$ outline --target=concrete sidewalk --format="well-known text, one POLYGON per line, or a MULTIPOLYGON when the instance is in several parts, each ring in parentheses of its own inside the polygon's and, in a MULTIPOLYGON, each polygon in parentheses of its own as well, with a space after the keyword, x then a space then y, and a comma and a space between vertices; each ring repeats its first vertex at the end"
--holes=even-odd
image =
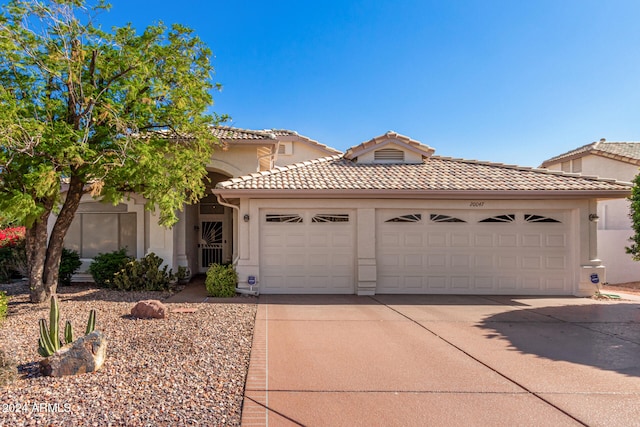
POLYGON ((243 409, 242 426, 287 425, 324 426, 419 426, 429 425, 530 426, 551 425, 630 426, 640 424, 640 306, 638 301, 600 301, 578 298, 545 298, 489 296, 268 296, 260 296, 243 409))

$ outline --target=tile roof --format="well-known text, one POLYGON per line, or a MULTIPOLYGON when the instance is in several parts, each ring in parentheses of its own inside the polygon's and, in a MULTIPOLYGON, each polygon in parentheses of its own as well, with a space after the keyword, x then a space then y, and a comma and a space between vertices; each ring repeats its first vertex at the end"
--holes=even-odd
POLYGON ((591 154, 614 159, 633 164, 640 165, 640 142, 608 142, 604 139, 593 143, 582 146, 546 160, 542 163, 541 167, 545 167, 552 164, 582 157, 586 155, 591 154))
POLYGON ((354 162, 339 156, 333 156, 274 169, 228 180, 218 184, 216 188, 223 193, 241 193, 256 190, 296 191, 301 190, 328 190, 375 191, 390 190, 420 192, 425 195, 431 192, 499 192, 512 193, 543 192, 555 193, 563 192, 623 193, 630 191, 630 184, 580 175, 540 169, 436 156, 431 156, 419 164, 363 164, 354 162))
POLYGON ((273 132, 267 130, 263 131, 258 131, 225 126, 217 126, 211 128, 212 134, 221 140, 229 142, 239 140, 271 140, 271 142, 275 143, 276 137, 273 132))

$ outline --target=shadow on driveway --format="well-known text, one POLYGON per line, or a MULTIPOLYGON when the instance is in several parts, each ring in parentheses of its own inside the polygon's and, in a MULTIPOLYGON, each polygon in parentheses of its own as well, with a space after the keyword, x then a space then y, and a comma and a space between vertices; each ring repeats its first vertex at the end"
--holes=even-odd
POLYGON ((595 303, 584 305, 562 305, 518 310, 519 314, 525 315, 542 316, 539 322, 533 321, 522 322, 514 320, 513 313, 506 312, 489 315, 476 326, 487 331, 486 337, 492 339, 503 339, 508 341, 512 350, 553 360, 588 365, 605 370, 614 371, 629 376, 640 377, 640 304, 630 303, 595 303))

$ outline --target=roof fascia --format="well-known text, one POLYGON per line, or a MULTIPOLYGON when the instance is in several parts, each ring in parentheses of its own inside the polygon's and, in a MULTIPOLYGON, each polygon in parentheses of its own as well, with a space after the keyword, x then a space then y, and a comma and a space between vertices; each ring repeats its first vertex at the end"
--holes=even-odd
POLYGON ((212 193, 221 195, 227 198, 238 198, 242 197, 259 199, 270 198, 321 198, 386 199, 481 199, 501 200, 518 199, 583 199, 587 198, 612 199, 627 198, 631 193, 631 186, 627 189, 611 190, 523 190, 505 191, 469 190, 386 190, 283 190, 271 189, 257 190, 253 189, 243 190, 214 188, 212 193))

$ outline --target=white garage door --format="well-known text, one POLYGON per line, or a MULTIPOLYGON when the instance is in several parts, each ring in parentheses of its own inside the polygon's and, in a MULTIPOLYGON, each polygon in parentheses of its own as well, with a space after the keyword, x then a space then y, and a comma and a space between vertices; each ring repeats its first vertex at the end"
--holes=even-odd
POLYGON ((261 215, 260 276, 260 293, 354 294, 355 290, 354 258, 355 248, 355 216, 353 211, 333 210, 329 211, 307 210, 292 210, 262 210, 261 215))
POLYGON ((573 294, 572 286, 569 213, 565 211, 545 212, 530 210, 508 210, 492 212, 482 211, 439 211, 417 210, 413 211, 379 210, 377 216, 377 256, 378 274, 377 293, 530 294, 573 294))

